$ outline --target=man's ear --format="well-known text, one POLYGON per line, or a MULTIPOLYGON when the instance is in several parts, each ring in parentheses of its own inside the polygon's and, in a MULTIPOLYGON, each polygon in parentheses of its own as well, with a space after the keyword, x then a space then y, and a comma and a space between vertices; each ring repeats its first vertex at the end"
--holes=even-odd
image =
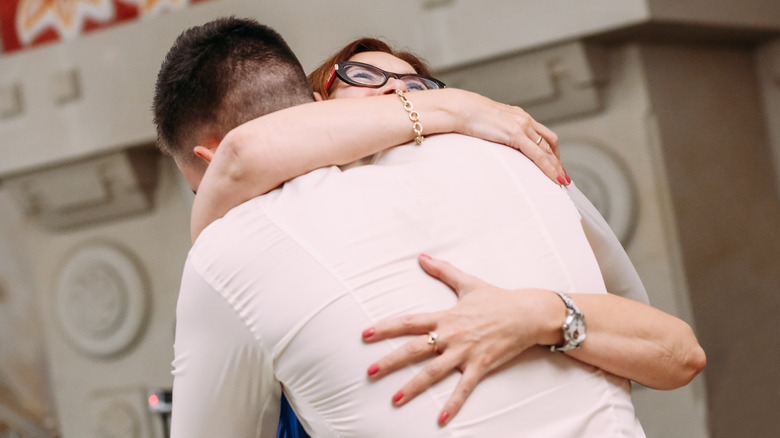
POLYGON ((315 101, 320 102, 324 100, 321 94, 317 92, 313 92, 313 94, 315 101))
POLYGON ((195 146, 193 150, 194 154, 208 163, 212 161, 214 155, 214 151, 204 146, 199 145, 195 146))
POLYGON ((210 164, 219 145, 220 140, 214 139, 208 139, 203 142, 203 145, 199 145, 195 146, 193 150, 194 154, 205 161, 210 164))

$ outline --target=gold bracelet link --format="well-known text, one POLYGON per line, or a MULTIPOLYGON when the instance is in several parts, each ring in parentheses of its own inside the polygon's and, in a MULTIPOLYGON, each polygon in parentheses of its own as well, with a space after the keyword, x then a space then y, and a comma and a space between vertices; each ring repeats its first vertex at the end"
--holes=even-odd
POLYGON ((419 120, 419 113, 413 109, 413 104, 407 98, 402 90, 396 89, 395 91, 401 100, 402 101, 404 110, 408 113, 409 117, 413 124, 412 128, 416 136, 415 139, 416 144, 419 145, 423 142, 424 138, 422 134, 423 128, 422 124, 419 120))

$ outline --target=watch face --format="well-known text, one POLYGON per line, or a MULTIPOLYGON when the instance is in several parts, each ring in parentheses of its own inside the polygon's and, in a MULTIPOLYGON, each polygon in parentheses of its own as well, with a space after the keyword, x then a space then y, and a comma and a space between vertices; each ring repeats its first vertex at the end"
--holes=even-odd
POLYGON ((575 344, 579 344, 583 342, 585 338, 586 332, 585 321, 581 314, 573 314, 568 322, 566 331, 565 332, 568 342, 575 344))

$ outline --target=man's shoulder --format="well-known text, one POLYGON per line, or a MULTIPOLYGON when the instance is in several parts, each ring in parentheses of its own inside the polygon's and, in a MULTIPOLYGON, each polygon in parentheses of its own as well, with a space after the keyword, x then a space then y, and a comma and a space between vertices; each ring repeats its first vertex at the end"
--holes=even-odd
POLYGON ((231 254, 241 254, 246 251, 258 252, 272 250, 274 242, 284 239, 292 239, 301 223, 315 225, 318 212, 326 212, 340 209, 339 204, 344 204, 352 195, 350 193, 366 185, 357 183, 358 179, 364 182, 372 178, 358 178, 354 175, 347 177, 335 166, 315 170, 287 182, 281 187, 268 193, 249 200, 233 208, 223 217, 215 221, 203 230, 191 248, 189 255, 191 259, 200 260, 205 257, 215 263, 220 263, 212 254, 223 254, 226 259, 235 259, 231 254))
POLYGON ((193 246, 193 250, 208 243, 213 244, 217 242, 233 241, 238 236, 245 235, 249 230, 268 222, 270 212, 286 204, 304 202, 319 187, 323 186, 328 181, 334 181, 339 179, 342 173, 336 166, 318 169, 293 179, 274 190, 246 201, 233 208, 221 218, 211 223, 201 234, 193 246))

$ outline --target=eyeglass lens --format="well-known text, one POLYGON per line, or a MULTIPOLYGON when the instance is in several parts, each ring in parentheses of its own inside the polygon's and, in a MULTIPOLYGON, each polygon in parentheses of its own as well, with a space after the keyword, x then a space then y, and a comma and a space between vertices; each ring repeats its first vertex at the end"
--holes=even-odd
MULTIPOLYGON (((389 77, 393 77, 395 74, 387 72, 374 66, 358 64, 349 64, 344 65, 343 72, 355 85, 371 87, 379 87, 385 84, 389 77)), ((409 91, 419 91, 440 88, 438 84, 426 78, 417 75, 409 74, 404 75, 398 75, 405 84, 409 91)))

